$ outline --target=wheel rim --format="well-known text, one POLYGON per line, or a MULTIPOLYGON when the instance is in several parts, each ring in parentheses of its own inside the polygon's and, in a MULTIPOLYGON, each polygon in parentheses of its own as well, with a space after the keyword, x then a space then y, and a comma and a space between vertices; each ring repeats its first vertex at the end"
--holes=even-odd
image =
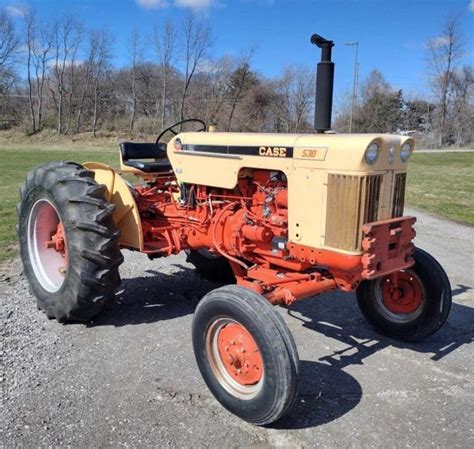
POLYGON ((399 323, 405 323, 415 320, 422 312, 424 307, 425 295, 423 285, 418 276, 411 270, 401 271, 384 277, 377 280, 375 300, 378 311, 388 320, 399 323))
POLYGON ((262 390, 264 375, 264 366, 260 351, 256 342, 250 333, 243 325, 229 318, 218 318, 209 328, 206 338, 206 348, 212 370, 221 385, 227 392, 240 399, 248 400, 253 398, 262 390))
POLYGON ((63 284, 67 270, 68 259, 65 232, 63 224, 55 207, 48 199, 40 199, 35 203, 31 209, 28 221, 28 248, 31 264, 37 280, 44 289, 50 292, 55 292, 59 290, 63 284))

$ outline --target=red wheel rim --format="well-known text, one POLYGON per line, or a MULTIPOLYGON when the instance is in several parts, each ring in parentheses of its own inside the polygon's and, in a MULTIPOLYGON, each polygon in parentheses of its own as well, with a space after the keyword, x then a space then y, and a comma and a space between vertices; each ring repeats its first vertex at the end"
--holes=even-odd
POLYGON ((218 350, 223 364, 225 368, 235 381, 244 386, 253 385, 257 384, 262 378, 263 372, 263 361, 256 342, 246 328, 237 323, 229 323, 220 329, 217 336, 218 340, 218 350))
POLYGON ((381 283, 381 290, 383 303, 390 312, 397 314, 412 314, 418 311, 423 302, 423 288, 418 278, 409 271, 401 271, 382 278, 381 283))
POLYGON ((263 357, 253 336, 243 325, 228 317, 217 317, 210 325, 206 334, 206 351, 210 367, 220 386, 230 394, 242 400, 249 400, 256 397, 263 390, 265 375, 265 371, 263 357))

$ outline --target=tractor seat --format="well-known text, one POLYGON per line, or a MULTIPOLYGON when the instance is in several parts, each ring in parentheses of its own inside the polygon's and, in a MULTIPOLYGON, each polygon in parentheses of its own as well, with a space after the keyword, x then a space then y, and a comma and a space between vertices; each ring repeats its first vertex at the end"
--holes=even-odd
POLYGON ((159 143, 158 146, 154 143, 121 142, 120 146, 122 161, 125 166, 132 167, 146 173, 163 173, 172 171, 172 167, 167 155, 165 143, 159 143), (154 161, 144 161, 141 159, 154 159, 154 161))

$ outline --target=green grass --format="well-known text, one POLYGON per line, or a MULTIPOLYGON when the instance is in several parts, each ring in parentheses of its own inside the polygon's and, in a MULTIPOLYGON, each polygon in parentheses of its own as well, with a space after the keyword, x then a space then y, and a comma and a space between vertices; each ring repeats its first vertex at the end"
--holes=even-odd
POLYGON ((92 149, 79 146, 72 149, 62 149, 46 150, 44 146, 30 147, 26 148, 12 145, 9 149, 4 145, 0 149, 1 170, 0 179, 0 262, 11 258, 17 253, 16 236, 15 226, 17 222, 16 205, 19 200, 19 189, 25 178, 26 173, 37 165, 54 160, 67 160, 81 163, 92 160, 117 165, 118 161, 118 150, 104 147, 92 149))
MULTIPOLYGON (((454 220, 474 225, 474 187, 473 179, 474 153, 426 153, 413 155, 408 176, 407 201, 408 205, 429 211, 454 220)), ((0 155, 2 163, 0 181, 0 261, 4 261, 13 257, 17 251, 15 227, 17 219, 15 206, 19 199, 19 187, 24 181, 26 172, 39 164, 55 160, 72 160, 80 163, 90 160, 108 163, 116 166, 118 162, 118 149, 115 145, 93 148, 85 145, 76 146, 65 149, 56 146, 52 148, 44 145, 30 146, 26 147, 17 145, 0 145, 0 155)))
POLYGON ((458 153, 421 153, 413 155, 408 170, 408 181, 406 202, 410 206, 422 209, 452 220, 467 224, 474 225, 474 153, 462 152, 458 153))

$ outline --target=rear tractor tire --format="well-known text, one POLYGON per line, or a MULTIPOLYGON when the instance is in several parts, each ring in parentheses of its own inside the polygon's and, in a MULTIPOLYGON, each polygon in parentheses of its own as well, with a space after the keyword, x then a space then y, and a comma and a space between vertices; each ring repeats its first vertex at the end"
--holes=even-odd
POLYGON ((369 281, 362 282, 357 290, 357 299, 361 311, 370 324, 382 334, 392 338, 404 341, 419 341, 429 336, 439 330, 446 320, 450 310, 452 299, 451 288, 448 277, 439 263, 430 254, 418 248, 414 252, 415 264, 410 268, 396 273, 396 285, 392 275, 369 281))
POLYGON ((93 174, 77 164, 65 162, 54 162, 37 167, 28 173, 26 182, 21 188, 21 200, 17 207, 19 221, 18 230, 24 273, 37 300, 38 308, 44 310, 48 318, 56 318, 59 322, 76 321, 88 321, 99 313, 105 304, 112 299, 120 283, 118 267, 123 261, 118 242, 120 233, 112 218, 114 206, 106 201, 105 186, 97 184, 93 178, 93 174))
POLYGON ((196 272, 202 277, 207 280, 224 284, 235 284, 235 276, 227 259, 221 255, 217 255, 205 249, 201 249, 197 250, 186 250, 187 258, 187 262, 191 264, 196 268, 196 272))
POLYGON ((248 422, 258 425, 265 425, 276 421, 290 410, 297 396, 297 388, 299 359, 294 341, 285 323, 264 297, 243 287, 231 285, 219 288, 208 293, 197 306, 193 319, 192 336, 194 352, 199 369, 207 385, 217 400, 229 411, 248 422))

